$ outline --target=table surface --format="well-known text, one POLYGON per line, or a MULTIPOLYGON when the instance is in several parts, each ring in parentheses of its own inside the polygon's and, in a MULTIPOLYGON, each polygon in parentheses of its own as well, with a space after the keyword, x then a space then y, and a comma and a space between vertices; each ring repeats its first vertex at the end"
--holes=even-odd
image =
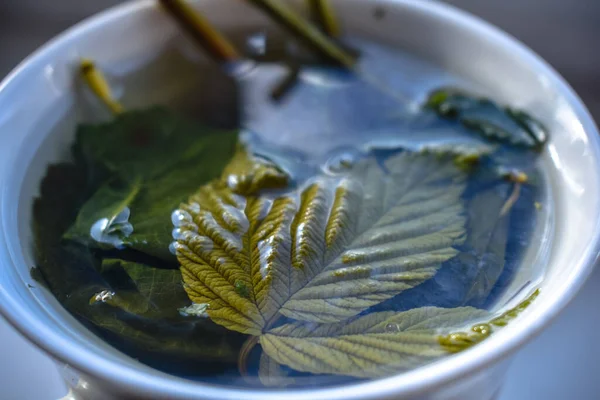
MULTIPOLYGON (((575 88, 597 119, 600 119, 600 54, 597 40, 600 36, 600 0, 449 0, 448 2, 472 12, 497 25, 526 43, 552 64, 575 88)), ((596 371, 600 370, 600 347, 596 334, 600 329, 600 315, 595 308, 600 301, 600 274, 598 269, 583 290, 559 318, 540 336, 519 352, 514 361, 500 399, 505 400, 543 399, 550 400, 575 399, 590 400, 599 398, 600 384, 596 371)), ((24 57, 51 37, 94 12, 120 2, 119 0, 58 0, 51 2, 35 0, 0 0, 0 77, 4 76, 24 57)), ((3 399, 20 400, 40 400, 61 398, 67 390, 52 361, 22 338, 5 322, 0 318, 0 385, 3 399)))

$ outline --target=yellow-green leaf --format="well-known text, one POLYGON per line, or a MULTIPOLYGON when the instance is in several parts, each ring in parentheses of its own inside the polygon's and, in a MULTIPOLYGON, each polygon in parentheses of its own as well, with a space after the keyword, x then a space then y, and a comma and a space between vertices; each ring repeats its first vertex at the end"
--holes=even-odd
POLYGON ((468 332, 452 332, 438 338, 439 342, 447 352, 454 353, 462 351, 484 340, 488 337, 498 328, 504 327, 512 320, 516 318, 536 299, 540 292, 540 289, 536 289, 533 293, 515 307, 488 321, 474 325, 468 332))
POLYGON ((292 282, 293 295, 282 306, 281 313, 293 319, 320 322, 337 322, 353 316, 368 308, 417 285, 432 277, 443 262, 455 256, 459 252, 453 247, 464 240, 464 205, 461 199, 466 174, 456 167, 451 159, 425 155, 407 153, 392 158, 385 164, 387 175, 377 163, 370 161, 357 165, 348 177, 332 188, 330 184, 314 185, 304 192, 300 209, 291 227, 293 272, 296 277, 292 282))
POLYGON ((222 181, 227 184, 231 190, 237 194, 248 196, 256 193, 261 190, 268 189, 276 189, 288 186, 288 176, 275 165, 265 160, 258 159, 256 156, 250 155, 243 145, 238 144, 237 150, 234 156, 223 172, 222 177, 222 181))
POLYGON ((378 312, 355 318, 345 322, 333 324, 318 324, 307 322, 290 323, 271 330, 261 337, 260 342, 265 353, 275 361, 299 371, 320 374, 331 374, 361 377, 378 377, 419 366, 448 354, 446 349, 440 344, 440 335, 445 334, 459 326, 465 326, 470 321, 481 320, 490 316, 488 312, 469 307, 449 309, 426 307, 400 313, 390 312, 378 312))
POLYGON ((209 303, 208 315, 216 322, 231 329, 258 336, 278 314, 299 320, 322 322, 337 322, 347 319, 432 277, 443 262, 458 254, 454 246, 464 241, 464 205, 461 198, 465 185, 466 173, 455 166, 452 158, 429 155, 405 153, 391 158, 382 167, 374 158, 361 162, 344 175, 336 177, 319 177, 305 189, 277 198, 266 196, 238 196, 221 180, 203 187, 181 207, 181 222, 177 228, 177 252, 188 294, 195 303, 209 303))

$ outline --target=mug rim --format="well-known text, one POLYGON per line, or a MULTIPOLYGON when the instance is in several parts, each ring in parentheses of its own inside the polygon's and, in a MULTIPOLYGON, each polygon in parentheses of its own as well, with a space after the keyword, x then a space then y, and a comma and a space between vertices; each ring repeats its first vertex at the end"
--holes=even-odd
MULTIPOLYGON (((464 352, 402 374, 370 381, 329 388, 285 392, 286 399, 366 399, 376 395, 380 398, 387 396, 409 396, 443 386, 450 382, 507 357, 547 326, 572 299, 590 275, 600 250, 600 221, 598 221, 588 247, 575 264, 576 271, 553 297, 537 308, 535 312, 523 318, 518 325, 495 334, 491 338, 464 352)), ((278 390, 246 390, 190 381, 161 372, 153 377, 130 366, 109 361, 87 349, 83 344, 70 342, 48 326, 35 320, 10 292, 0 286, 0 312, 24 336, 57 359, 90 376, 123 388, 135 387, 136 393, 146 395, 165 395, 180 398, 195 396, 213 399, 229 398, 234 399, 279 399, 284 392, 278 390)), ((389 3, 398 4, 431 14, 493 38, 500 46, 511 49, 517 58, 523 59, 528 65, 550 78, 584 126, 587 139, 596 161, 600 160, 600 136, 591 115, 575 92, 557 72, 531 50, 511 36, 486 22, 452 6, 436 2, 422 2, 411 0, 385 0, 389 3)), ((42 60, 56 48, 64 46, 74 39, 97 27, 138 12, 154 12, 155 5, 153 0, 141 0, 118 5, 90 17, 70 28, 39 48, 18 65, 0 84, 0 97, 16 82, 21 74, 42 60)), ((5 184, 2 188, 2 198, 8 190, 5 184)), ((3 203, 2 214, 7 215, 7 207, 3 203)), ((2 221, 4 234, 7 226, 2 221)))

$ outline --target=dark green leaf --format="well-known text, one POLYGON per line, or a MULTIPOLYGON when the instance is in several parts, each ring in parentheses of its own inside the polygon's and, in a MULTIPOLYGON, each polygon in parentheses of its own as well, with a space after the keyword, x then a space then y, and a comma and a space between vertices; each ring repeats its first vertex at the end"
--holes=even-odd
POLYGON ((85 199, 85 193, 84 189, 87 176, 85 169, 80 165, 64 163, 50 166, 40 188, 40 197, 35 199, 33 209, 33 229, 35 241, 34 253, 37 271, 34 275, 40 277, 61 303, 74 293, 82 290, 91 295, 94 291, 99 290, 103 287, 104 283, 96 272, 97 261, 81 246, 75 244, 66 246, 61 245, 61 237, 75 217, 79 206, 85 199))
MULTIPOLYGON (((86 199, 85 189, 89 176, 84 165, 65 163, 50 166, 41 186, 40 197, 34 201, 35 273, 68 311, 103 337, 108 337, 117 347, 146 357, 147 352, 151 352, 162 361, 167 356, 176 357, 178 361, 193 358, 196 366, 207 361, 207 371, 214 370, 212 363, 219 361, 234 363, 245 336, 225 330, 204 317, 186 317, 179 314, 177 307, 191 304, 181 286, 181 276, 179 270, 160 270, 155 267, 115 260, 105 262, 102 269, 101 261, 83 246, 73 242, 62 242, 61 237, 75 219, 79 208, 86 199), (157 309, 166 311, 161 318, 152 318, 150 313, 138 314, 101 302, 90 305, 90 299, 102 292, 126 293, 131 296, 143 299, 157 309), (115 283, 114 275, 118 270, 128 278, 119 284, 115 283)), ((155 364, 162 367, 162 362, 155 364)))
POLYGON ((82 208, 75 224, 69 231, 66 237, 95 247, 127 247, 169 261, 175 261, 168 249, 172 240, 170 224, 171 213, 188 195, 207 182, 219 176, 227 163, 234 153, 237 136, 236 132, 210 130, 160 108, 145 111, 135 111, 123 114, 111 123, 94 126, 83 126, 79 131, 75 152, 86 160, 91 170, 107 170, 111 177, 109 182, 102 186, 82 208), (95 235, 90 235, 93 226, 103 220, 108 223, 95 235))
POLYGON ((183 162, 195 160, 200 156, 210 154, 206 151, 215 144, 233 138, 229 143, 234 143, 238 132, 210 130, 160 106, 146 110, 126 112, 116 117, 114 121, 96 125, 81 125, 78 130, 75 151, 79 153, 94 167, 102 166, 119 176, 132 179, 142 178, 146 179, 156 177, 183 162))
POLYGON ((461 91, 452 89, 444 89, 431 93, 426 105, 434 110, 440 115, 446 118, 459 120, 465 126, 477 132, 490 139, 528 147, 539 147, 547 141, 547 132, 543 125, 525 112, 506 107, 502 107, 490 100, 471 96, 461 91))
POLYGON ((177 269, 168 269, 158 268, 143 264, 116 259, 104 259, 101 268, 103 276, 112 284, 111 286, 116 292, 109 304, 114 304, 126 310, 146 316, 155 317, 175 317, 179 315, 179 309, 186 307, 190 302, 183 287, 181 272, 177 269))
POLYGON ((80 211, 75 222, 65 235, 65 239, 74 239, 88 246, 97 246, 111 248, 122 247, 124 238, 131 234, 132 227, 129 221, 130 206, 134 203, 141 189, 141 182, 137 180, 130 183, 117 182, 111 181, 101 186, 91 199, 87 201, 80 211))
POLYGON ((95 330, 100 329, 99 334, 104 335, 108 333, 115 336, 129 348, 133 346, 136 352, 147 352, 158 353, 164 356, 176 356, 179 363, 188 358, 195 358, 198 363, 215 362, 222 362, 235 363, 243 340, 243 336, 226 330, 217 326, 208 319, 199 317, 185 321, 183 317, 177 320, 145 317, 108 304, 101 304, 91 306, 91 310, 82 309, 74 304, 69 310, 78 318, 95 330))

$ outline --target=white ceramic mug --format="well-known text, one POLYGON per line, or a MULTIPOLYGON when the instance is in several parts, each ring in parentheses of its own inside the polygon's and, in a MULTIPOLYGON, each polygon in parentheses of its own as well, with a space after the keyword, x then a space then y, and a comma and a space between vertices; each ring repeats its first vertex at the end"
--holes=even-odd
MULTIPOLYGON (((497 100, 528 109, 550 127, 551 139, 542 157, 554 198, 555 230, 540 296, 517 320, 474 348, 418 369, 396 376, 340 387, 285 392, 235 389, 192 382, 154 370, 119 352, 89 332, 61 307, 52 295, 32 281, 28 270, 33 266, 31 224, 31 206, 41 179, 48 164, 64 157, 78 118, 77 87, 73 66, 81 56, 90 57, 122 74, 138 69, 174 43, 173 38, 180 34, 179 29, 151 0, 128 3, 98 15, 69 30, 43 47, 22 63, 0 86, 0 177, 1 181, 0 216, 0 308, 5 317, 25 336, 61 364, 78 398, 93 399, 120 398, 219 399, 328 399, 366 400, 371 399, 490 399, 498 392, 511 355, 545 327, 576 294, 594 266, 600 245, 600 142, 597 130, 582 102, 558 74, 536 55, 508 35, 478 19, 448 6, 434 2, 413 0, 339 0, 333 2, 349 33, 390 44, 431 61, 493 93, 497 100), (377 7, 387 10, 383 21, 371 17, 377 7)), ((206 12, 215 23, 225 29, 260 27, 267 23, 264 17, 239 0, 201 0, 194 3, 206 12)), ((140 105, 158 100, 147 94, 131 101, 140 105)), ((153 85, 160 87, 165 82, 155 81, 153 85)))

